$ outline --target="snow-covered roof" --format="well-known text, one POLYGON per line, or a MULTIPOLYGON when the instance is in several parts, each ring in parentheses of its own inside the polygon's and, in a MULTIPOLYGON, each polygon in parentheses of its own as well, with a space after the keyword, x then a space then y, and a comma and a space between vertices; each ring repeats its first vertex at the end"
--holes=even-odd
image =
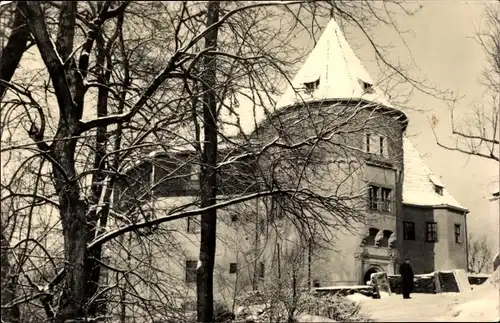
POLYGON ((348 43, 335 20, 331 19, 316 45, 309 55, 304 64, 295 76, 292 82, 293 88, 290 84, 277 103, 276 110, 302 101, 306 102, 330 100, 364 100, 380 104, 386 107, 393 108, 388 98, 376 85, 348 43), (303 83, 309 83, 315 90, 308 91, 303 83))
POLYGON ((403 140, 404 158, 404 171, 403 194, 403 203, 422 206, 448 206, 461 209, 467 212, 467 209, 458 202, 448 191, 440 178, 433 174, 409 139, 405 136, 403 140), (435 191, 435 185, 442 188, 442 195, 435 191))

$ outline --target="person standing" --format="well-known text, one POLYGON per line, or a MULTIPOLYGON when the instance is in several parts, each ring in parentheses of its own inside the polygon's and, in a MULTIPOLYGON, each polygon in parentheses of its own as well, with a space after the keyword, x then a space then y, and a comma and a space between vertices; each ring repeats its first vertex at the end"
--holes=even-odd
POLYGON ((410 297, 410 293, 412 292, 413 288, 414 275, 413 272, 412 267, 408 258, 406 258, 404 262, 400 265, 399 270, 401 277, 401 285, 403 297, 405 299, 409 299, 410 297))

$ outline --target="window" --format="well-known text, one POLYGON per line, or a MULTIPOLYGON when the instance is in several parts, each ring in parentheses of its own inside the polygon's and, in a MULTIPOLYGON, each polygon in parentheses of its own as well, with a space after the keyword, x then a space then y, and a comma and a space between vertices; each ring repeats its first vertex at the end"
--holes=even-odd
POLYGON ((413 222, 408 221, 404 221, 404 231, 403 236, 404 240, 415 240, 415 223, 413 222))
POLYGON ((437 242, 437 223, 435 222, 428 222, 426 223, 427 227, 426 233, 427 237, 427 242, 437 242))
POLYGON ((442 196, 443 194, 443 187, 437 186, 439 185, 434 185, 434 190, 437 194, 442 196))
POLYGON ((455 224, 454 227, 455 242, 457 243, 461 243, 461 228, 460 224, 455 224))
POLYGON ((369 83, 359 79, 359 83, 361 84, 362 88, 365 93, 374 93, 373 84, 369 83))
POLYGON ((265 277, 265 264, 262 262, 259 263, 258 272, 258 277, 262 279, 265 277))
POLYGON ((364 151, 371 154, 375 154, 382 157, 388 157, 388 141, 386 137, 372 134, 368 133, 366 133, 364 139, 364 151))
POLYGON ((392 200, 391 196, 392 190, 388 188, 381 188, 381 197, 380 206, 381 211, 386 212, 392 212, 392 205, 391 200, 392 200))
POLYGON ((369 191, 369 208, 372 210, 378 210, 384 212, 392 212, 392 189, 371 185, 369 191))
POLYGON ((159 157, 157 156, 155 161, 153 175, 156 186, 154 190, 155 196, 159 197, 182 196, 193 190, 197 182, 191 180, 195 177, 193 174, 194 170, 191 164, 186 164, 185 157, 178 155, 180 156, 164 157, 166 156, 159 157))
POLYGON ((230 263, 229 268, 229 273, 232 274, 237 273, 237 263, 230 263))
POLYGON ((310 82, 304 82, 304 86, 305 88, 308 92, 312 92, 318 88, 319 86, 320 81, 319 78, 317 80, 310 82))
POLYGON ((231 216, 231 220, 232 222, 236 222, 238 219, 238 215, 236 213, 232 213, 231 216))
POLYGON ((187 217, 187 232, 190 233, 195 233, 199 232, 200 228, 200 224, 198 221, 197 217, 187 217))
POLYGON ((192 283, 196 282, 197 276, 197 261, 189 260, 187 260, 185 266, 186 266, 185 271, 186 275, 185 278, 185 282, 188 283, 192 283))
POLYGON ((369 193, 369 201, 370 209, 373 210, 377 210, 378 206, 378 199, 379 191, 379 187, 374 186, 370 186, 369 193))
POLYGON ((443 191, 444 185, 439 177, 436 176, 432 174, 430 175, 429 176, 429 180, 431 181, 434 186, 434 190, 437 194, 442 196, 443 195, 443 191))

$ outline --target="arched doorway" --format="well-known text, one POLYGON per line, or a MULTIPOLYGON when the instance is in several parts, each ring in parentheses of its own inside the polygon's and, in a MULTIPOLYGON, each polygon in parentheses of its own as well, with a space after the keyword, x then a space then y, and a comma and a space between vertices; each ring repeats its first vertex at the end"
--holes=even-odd
POLYGON ((371 279, 371 275, 374 273, 377 273, 383 271, 379 268, 375 267, 370 267, 365 273, 363 281, 366 286, 371 279))

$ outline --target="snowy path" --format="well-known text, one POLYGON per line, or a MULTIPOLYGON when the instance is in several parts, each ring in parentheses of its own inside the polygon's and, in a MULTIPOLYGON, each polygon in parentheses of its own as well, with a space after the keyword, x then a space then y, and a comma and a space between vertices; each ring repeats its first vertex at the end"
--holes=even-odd
POLYGON ((458 303, 462 295, 455 293, 444 293, 442 294, 411 294, 412 298, 407 300, 403 299, 400 295, 394 295, 381 299, 366 299, 361 302, 362 311, 368 314, 376 321, 395 322, 429 322, 438 321, 449 314, 452 308, 458 303))
POLYGON ((361 305, 361 311, 368 315, 376 321, 389 322, 500 322, 500 267, 495 273, 491 275, 488 281, 478 286, 474 286, 472 291, 459 293, 423 294, 412 294, 412 299, 405 300, 399 295, 394 294, 380 299, 373 299, 358 294, 352 295, 354 301, 359 301, 361 305))

